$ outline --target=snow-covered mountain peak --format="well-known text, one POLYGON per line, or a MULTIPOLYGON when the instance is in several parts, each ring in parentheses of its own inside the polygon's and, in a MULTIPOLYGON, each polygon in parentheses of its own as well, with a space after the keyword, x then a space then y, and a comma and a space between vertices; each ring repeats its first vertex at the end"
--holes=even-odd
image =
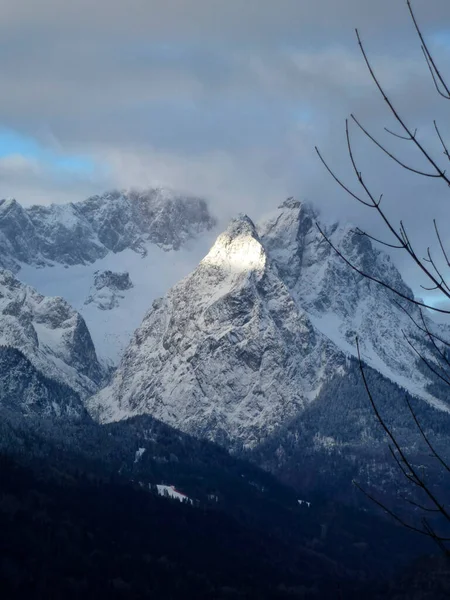
POLYGON ((202 265, 216 267, 227 271, 238 273, 257 271, 263 271, 266 263, 266 256, 265 251, 260 241, 254 224, 247 215, 242 215, 231 221, 226 231, 220 235, 208 254, 201 262, 202 265))
POLYGON ((231 219, 225 232, 225 234, 231 239, 236 238, 242 236, 249 236, 253 237, 258 238, 258 236, 255 225, 248 215, 241 213, 235 218, 231 219))
MULTIPOLYGON (((375 247, 371 240, 350 223, 326 223, 307 205, 288 202, 257 225, 261 240, 297 305, 306 311, 316 330, 328 338, 346 353, 356 356, 355 337, 359 337, 363 357, 369 365, 413 393, 442 406, 429 392, 431 372, 424 374, 413 351, 404 338, 402 331, 424 355, 429 356, 427 344, 407 315, 393 300, 398 298, 392 292, 357 273, 333 249, 338 249, 347 260, 362 272, 380 280, 408 297, 413 298, 413 294, 388 254, 375 247), (326 238, 322 235, 316 226, 318 220, 326 238)), ((406 307, 416 321, 421 322, 417 307, 405 303, 406 307)))
POLYGON ((0 199, 0 214, 17 206, 19 206, 18 203, 15 198, 10 197, 5 199, 0 199))
MULTIPOLYGON (((325 222, 312 205, 289 198, 275 211, 268 215, 259 222, 257 227, 260 238, 271 260, 277 267, 283 279, 301 300, 303 306, 323 312, 330 308, 332 303, 337 306, 339 297, 345 297, 351 303, 347 305, 347 314, 352 315, 356 304, 363 296, 380 293, 386 299, 386 293, 352 270, 335 251, 332 246, 339 249, 348 261, 363 272, 384 281, 407 296, 413 298, 412 292, 391 260, 389 255, 375 247, 369 238, 361 233, 358 228, 349 223, 325 222), (337 296, 327 293, 331 285, 336 288, 337 296), (317 228, 319 222, 324 235, 317 228), (353 285, 353 294, 347 293, 353 285)), ((339 309, 344 310, 343 303, 339 309)))
POLYGON ((315 225, 318 214, 310 204, 301 202, 292 198, 288 198, 274 211, 265 216, 258 224, 257 228, 260 238, 272 261, 277 267, 283 279, 291 286, 295 285, 302 272, 304 249, 315 242, 320 238, 320 234, 315 225))
POLYGON ((294 209, 299 208, 302 204, 299 200, 293 197, 289 197, 279 205, 280 210, 282 208, 294 209))
POLYGON ((90 411, 102 421, 118 420, 134 414, 149 413, 184 430, 230 444, 254 444, 269 431, 273 431, 287 419, 292 418, 314 395, 326 375, 320 364, 324 359, 340 367, 345 361, 345 356, 314 331, 306 314, 293 300, 287 287, 271 263, 253 222, 247 216, 241 216, 231 222, 227 230, 219 236, 211 251, 192 273, 171 289, 166 297, 155 302, 138 329, 126 351, 112 383, 89 401, 90 411))

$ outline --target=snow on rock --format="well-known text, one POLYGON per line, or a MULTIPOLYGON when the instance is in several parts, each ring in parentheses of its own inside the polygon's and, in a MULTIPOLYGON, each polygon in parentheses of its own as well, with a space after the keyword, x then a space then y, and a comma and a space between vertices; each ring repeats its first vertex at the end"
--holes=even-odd
POLYGON ((135 456, 134 463, 140 462, 139 461, 145 452, 147 450, 144 448, 140 448, 136 451, 135 456))
MULTIPOLYGON (((364 361, 388 378, 405 388, 411 393, 422 397, 442 408, 446 408, 429 390, 431 372, 420 368, 420 361, 414 351, 405 339, 403 332, 419 351, 433 361, 426 339, 401 307, 405 308, 415 321, 420 323, 419 309, 406 301, 402 301, 390 291, 356 273, 337 254, 316 228, 315 223, 317 215, 311 207, 289 200, 281 206, 279 211, 266 219, 259 227, 261 238, 279 272, 289 289, 296 304, 306 311, 316 331, 320 332, 347 354, 357 357, 355 338, 358 336, 364 361)), ((413 293, 404 282, 399 272, 387 254, 376 249, 368 238, 358 234, 351 225, 343 226, 335 223, 325 227, 325 233, 335 247, 339 248, 347 259, 363 272, 382 280, 408 297, 413 298, 413 293)), ((441 327, 441 335, 450 340, 450 328, 441 327)))
POLYGON ((110 365, 117 364, 134 331, 139 325, 153 300, 166 293, 168 289, 193 269, 211 245, 215 222, 204 200, 194 197, 187 197, 165 189, 154 189, 143 192, 113 192, 91 198, 79 203, 61 206, 23 208, 15 201, 0 201, 0 262, 17 273, 19 278, 45 295, 64 297, 84 318, 92 336, 97 354, 101 360, 110 365), (120 290, 111 279, 107 284, 101 272, 116 274, 127 272, 132 285, 120 290))
POLYGON ((35 368, 22 352, 13 347, 0 345, 0 409, 4 418, 3 410, 7 410, 8 416, 14 413, 30 418, 34 416, 50 418, 77 420, 88 419, 87 413, 78 394, 71 388, 47 377, 35 368))
POLYGON ((176 490, 176 488, 172 485, 168 485, 158 484, 157 486, 158 494, 162 496, 169 497, 173 499, 176 499, 180 501, 187 501, 193 505, 193 501, 189 497, 182 493, 176 490))
POLYGON ((46 295, 62 295, 84 318, 91 334, 98 357, 113 365, 117 365, 134 332, 140 324, 153 300, 163 295, 183 277, 187 275, 204 255, 213 240, 208 232, 184 247, 182 252, 166 251, 155 245, 148 243, 145 247, 145 255, 140 255, 129 248, 117 254, 111 253, 92 264, 67 266, 57 265, 51 267, 37 268, 27 265, 22 266, 18 277, 46 295), (115 297, 118 301, 114 307, 109 310, 101 310, 95 302, 86 303, 86 299, 91 295, 95 295, 93 284, 97 271, 128 272, 133 287, 118 293, 124 298, 115 297))
POLYGON ((46 297, 38 293, 34 289, 19 282, 10 271, 0 269, 0 345, 6 346, 20 350, 36 369, 48 377, 64 383, 84 397, 96 391, 104 376, 104 372, 98 361, 90 335, 83 318, 61 297, 46 297))
POLYGON ((230 445, 237 443, 252 445, 295 415, 319 388, 326 375, 325 369, 317 368, 321 364, 343 364, 346 356, 314 330, 305 312, 298 307, 268 257, 254 225, 248 217, 242 216, 232 222, 194 272, 174 287, 165 298, 155 301, 127 349, 112 384, 88 401, 89 410, 101 421, 118 420, 135 414, 150 413, 159 419, 185 431, 230 445))
POLYGON ((93 196, 81 202, 62 205, 36 206, 24 208, 14 200, 0 200, 0 266, 16 271, 24 264, 41 266, 55 264, 73 265, 91 263, 106 256, 110 252, 117 253, 129 248, 144 255, 146 243, 152 243, 166 250, 179 249, 182 245, 202 232, 211 229, 215 223, 204 200, 196 197, 186 197, 166 189, 157 188, 144 191, 113 191, 100 196, 93 196))
MULTIPOLYGON (((447 409, 433 389, 429 371, 420 367, 417 357, 399 333, 403 329, 425 355, 430 356, 429 349, 407 314, 392 302, 392 294, 353 272, 334 252, 315 227, 316 213, 310 208, 290 198, 256 227, 246 215, 234 220, 194 271, 171 289, 165 297, 155 301, 134 335, 110 384, 88 401, 88 410, 98 419, 106 422, 146 413, 191 434, 211 439, 232 448, 255 446, 300 413, 309 402, 313 402, 324 383, 335 375, 345 374, 349 356, 356 356, 355 335, 359 335, 364 360, 386 377, 441 408, 447 409)), ((389 257, 375 249, 368 239, 356 234, 352 228, 329 224, 325 231, 352 262, 366 272, 383 279, 407 295, 411 294, 389 257)))

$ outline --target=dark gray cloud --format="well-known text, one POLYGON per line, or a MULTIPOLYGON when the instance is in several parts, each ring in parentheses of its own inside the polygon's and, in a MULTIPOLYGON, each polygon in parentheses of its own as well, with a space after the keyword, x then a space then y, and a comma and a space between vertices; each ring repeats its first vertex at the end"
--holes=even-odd
MULTIPOLYGON (((56 30, 65 36, 82 32, 110 38, 117 35, 124 40, 144 35, 166 41, 168 36, 184 39, 194 36, 202 39, 244 40, 269 42, 306 37, 310 40, 322 35, 335 35, 355 26, 364 26, 369 33, 379 36, 393 28, 407 29, 404 18, 404 3, 400 1, 380 0, 374 2, 367 0, 276 0, 248 0, 244 2, 240 0, 157 0, 103 0, 93 3, 88 0, 79 0, 69 3, 62 3, 58 0, 40 0, 38 5, 32 0, 2 0, 2 28, 11 36, 18 32, 30 32, 35 36, 56 30)), ((433 0, 432 11, 428 0, 416 0, 415 4, 424 25, 441 24, 443 18, 448 16, 448 7, 445 0, 433 0)))
MULTIPOLYGON (((441 118, 444 134, 450 136, 446 105, 435 93, 403 0, 155 0, 75 0, 69 3, 56 0, 0 0, 0 126, 37 140, 42 146, 67 155, 88 156, 101 167, 99 173, 62 175, 33 157, 4 157, 0 165, 0 195, 16 195, 23 201, 64 201, 109 187, 163 183, 210 196, 217 212, 225 218, 241 209, 257 216, 289 194, 307 198, 322 207, 323 212, 361 223, 378 233, 382 231, 370 211, 363 210, 338 190, 317 159, 313 147, 318 143, 339 173, 352 182, 352 175, 345 152, 344 119, 354 111, 374 133, 386 137, 383 126, 395 126, 371 81, 355 41, 354 26, 360 29, 373 62, 396 105, 425 140, 432 137, 432 119, 441 118)), ((422 243, 434 216, 446 221, 449 216, 446 188, 438 182, 423 181, 396 168, 354 132, 358 160, 377 193, 385 193, 386 205, 395 220, 405 216, 413 235, 422 243)), ((415 0, 414 5, 426 35, 450 76, 450 3, 446 0, 415 0)), ((420 167, 424 164, 407 144, 388 136, 389 145, 420 167)), ((417 281, 403 263, 411 281, 417 281)), ((441 152, 432 140, 435 155, 441 152)))

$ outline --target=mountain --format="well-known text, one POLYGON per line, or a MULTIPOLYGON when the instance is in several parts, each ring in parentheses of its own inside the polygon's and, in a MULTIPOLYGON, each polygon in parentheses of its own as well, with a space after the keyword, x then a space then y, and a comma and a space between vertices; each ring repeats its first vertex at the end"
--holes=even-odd
POLYGON ((111 192, 76 203, 61 205, 23 207, 14 200, 0 201, 0 264, 11 270, 23 281, 47 296, 61 296, 83 316, 89 328, 98 356, 112 365, 117 364, 134 330, 140 323, 152 300, 163 294, 194 267, 210 245, 210 232, 215 228, 215 219, 211 216, 206 200, 159 188, 142 191, 111 192), (112 282, 111 275, 106 282, 106 273, 127 273, 130 280, 126 286, 112 282))
POLYGON ((0 345, 0 406, 2 412, 7 411, 20 417, 33 418, 49 418, 62 419, 79 420, 86 419, 88 416, 79 396, 72 388, 49 378, 44 375, 26 358, 24 354, 15 348, 0 345))
MULTIPOLYGON (((152 304, 132 338, 109 384, 99 391, 106 378, 105 358, 115 362, 145 304, 175 276, 174 262, 185 276, 207 239, 213 220, 194 217, 190 226, 184 201, 172 212, 171 197, 158 196, 156 224, 140 232, 127 210, 141 205, 137 195, 128 203, 120 193, 65 207, 18 209, 13 201, 0 205, 3 259, 16 273, 0 268, 0 521, 4 543, 0 549, 0 589, 8 597, 99 597, 193 596, 201 598, 366 597, 377 588, 367 578, 378 578, 430 547, 413 543, 404 527, 373 515, 370 502, 350 486, 352 477, 397 508, 395 493, 410 494, 401 485, 362 383, 353 339, 360 337, 367 380, 376 402, 414 463, 419 465, 440 497, 450 492, 405 406, 405 396, 412 404, 423 427, 443 454, 448 448, 450 420, 445 389, 416 353, 438 368, 432 348, 413 324, 421 318, 417 309, 393 303, 393 295, 349 270, 318 232, 313 208, 290 199, 256 225, 245 214, 233 220, 193 271, 152 304), (193 502, 187 504, 157 496, 160 489, 173 489, 193 502), (37 280, 39 292, 28 284, 37 280)), ((358 267, 411 295, 391 261, 350 227, 330 223, 323 226, 331 241, 358 267)), ((144 219, 153 195, 145 197, 138 221, 144 219)), ((414 520, 416 510, 402 498, 400 504, 414 520)), ((437 327, 425 316, 429 328, 437 327)))
POLYGON ((232 222, 194 272, 174 287, 163 300, 156 301, 126 351, 112 384, 89 401, 89 405, 102 421, 117 420, 133 414, 149 413, 162 420, 185 431, 230 445, 240 441, 244 444, 256 444, 262 432, 273 431, 286 419, 297 414, 320 385, 325 375, 316 369, 319 359, 343 364, 345 357, 321 335, 315 332, 305 312, 294 303, 288 289, 269 259, 253 224, 247 216, 232 222))
MULTIPOLYGON (((87 402, 89 410, 104 423, 139 414, 149 414, 189 433, 211 439, 232 448, 255 448, 315 402, 326 382, 339 375, 345 377, 351 357, 356 355, 355 336, 359 334, 364 362, 381 374, 387 382, 393 382, 444 411, 448 411, 433 374, 421 367, 419 358, 401 335, 402 330, 418 350, 433 361, 430 348, 402 307, 393 303, 391 293, 353 272, 335 253, 315 227, 316 214, 312 208, 290 199, 256 227, 246 215, 234 220, 194 271, 170 290, 166 297, 155 302, 134 335, 110 384, 87 402)), ((389 257, 375 249, 369 240, 360 236, 352 228, 331 224, 326 230, 331 239, 358 267, 375 276, 380 275, 396 288, 413 297, 389 257)), ((415 310, 412 317, 419 320, 415 310)))
MULTIPOLYGON (((354 480, 378 499, 383 501, 398 513, 412 508, 404 498, 419 502, 423 499, 401 473, 390 452, 385 434, 369 404, 357 360, 351 358, 343 370, 325 382, 316 398, 300 413, 268 437, 257 447, 247 451, 244 455, 311 499, 318 493, 338 501, 361 505, 366 500, 363 494, 351 484, 354 480)), ((374 369, 365 366, 365 376, 379 412, 394 434, 411 463, 420 465, 421 473, 437 497, 447 497, 450 491, 447 473, 432 456, 415 423, 407 404, 408 399, 421 426, 436 450, 445 460, 449 459, 450 414, 440 410, 419 398, 413 397, 397 384, 391 382, 374 369)))
POLYGON ((20 351, 37 371, 45 376, 65 384, 84 398, 96 391, 102 382, 106 372, 97 358, 89 331, 83 318, 62 297, 45 297, 32 288, 22 283, 9 271, 0 269, 0 345, 10 347, 20 351))
MULTIPOLYGON (((356 273, 338 255, 318 231, 315 222, 320 219, 313 209, 290 199, 282 205, 281 209, 266 218, 258 227, 263 243, 291 293, 295 303, 306 311, 315 329, 324 335, 348 355, 356 356, 355 336, 358 336, 363 360, 390 380, 397 383, 414 395, 420 396, 442 409, 447 410, 446 403, 438 400, 440 393, 435 386, 436 380, 431 371, 425 368, 408 341, 435 366, 437 362, 435 353, 431 352, 426 335, 415 326, 414 321, 422 326, 419 310, 416 306, 400 299, 388 290, 356 273)), ((409 298, 414 298, 412 290, 407 286, 388 254, 375 248, 369 238, 359 234, 352 225, 325 224, 325 233, 330 241, 355 266, 363 272, 383 281, 409 298)), ((450 340, 450 327, 438 325, 424 314, 429 329, 450 340)))
POLYGON ((17 272, 23 264, 43 266, 55 263, 70 265, 90 263, 106 256, 109 252, 117 253, 129 248, 144 255, 148 241, 165 249, 179 249, 181 245, 202 231, 215 225, 204 200, 194 197, 184 197, 163 189, 152 189, 144 192, 135 191, 125 192, 113 191, 100 196, 93 196, 82 202, 57 205, 23 207, 13 199, 0 201, 0 266, 17 272))

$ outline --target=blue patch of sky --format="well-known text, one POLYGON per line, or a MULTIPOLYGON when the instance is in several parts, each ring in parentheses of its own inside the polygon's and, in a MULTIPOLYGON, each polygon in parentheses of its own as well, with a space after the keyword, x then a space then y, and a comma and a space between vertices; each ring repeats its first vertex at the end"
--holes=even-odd
POLYGON ((3 158, 14 155, 20 155, 29 159, 34 159, 40 162, 44 167, 54 171, 58 174, 64 174, 91 177, 99 170, 96 161, 89 156, 59 152, 42 144, 38 140, 9 129, 0 129, 0 158, 3 158))
POLYGON ((442 295, 434 294, 436 295, 429 295, 423 296, 419 291, 418 295, 423 299, 423 301, 427 304, 434 307, 441 308, 447 308, 450 303, 448 299, 442 295))
POLYGON ((442 30, 434 33, 431 37, 431 41, 435 44, 439 46, 443 46, 448 50, 450 51, 450 29, 444 29, 442 30))
POLYGON ((298 123, 307 124, 312 122, 314 117, 314 110, 310 107, 305 106, 301 106, 293 110, 293 116, 294 120, 298 123))

